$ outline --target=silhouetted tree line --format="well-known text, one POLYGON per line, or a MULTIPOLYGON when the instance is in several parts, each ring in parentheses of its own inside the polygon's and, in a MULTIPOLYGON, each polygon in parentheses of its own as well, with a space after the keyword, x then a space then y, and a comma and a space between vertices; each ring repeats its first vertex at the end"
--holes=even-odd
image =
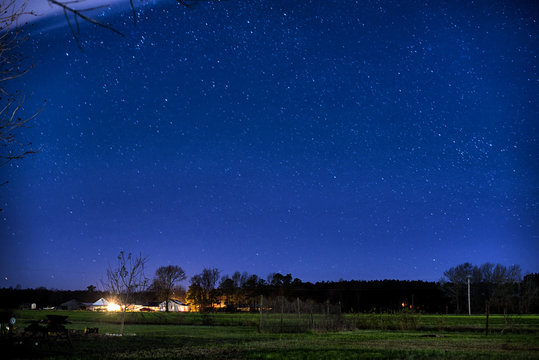
POLYGON ((537 313, 539 309, 539 274, 529 274, 522 278, 521 269, 519 265, 506 266, 499 264, 485 263, 479 266, 468 263, 463 263, 445 271, 440 283, 440 288, 449 299, 453 311, 457 313, 468 313, 468 283, 470 288, 470 298, 471 312, 476 313, 484 312, 488 307, 492 312, 501 313, 537 313))
MULTIPOLYGON (((466 263, 447 270, 440 282, 389 280, 363 281, 355 280, 326 281, 313 283, 303 281, 288 274, 273 273, 264 279, 255 274, 235 272, 232 276, 226 275, 221 277, 218 269, 208 268, 190 278, 189 288, 186 292, 178 283, 186 278, 182 268, 174 266, 164 267, 158 270, 151 286, 147 290, 136 293, 136 299, 142 303, 153 301, 161 301, 171 298, 187 302, 200 311, 255 311, 259 309, 261 295, 268 300, 282 296, 291 301, 297 300, 338 305, 342 312, 375 312, 395 311, 405 308, 428 313, 467 313, 467 280, 469 275, 472 313, 484 313, 486 305, 490 306, 490 311, 498 313, 539 313, 539 274, 531 274, 521 277, 519 267, 506 267, 489 263, 477 266, 466 263)), ((25 303, 37 303, 38 307, 57 306, 73 298, 83 302, 92 302, 101 297, 108 297, 109 293, 97 290, 91 285, 87 290, 79 291, 49 290, 45 288, 29 289, 19 289, 9 288, 0 289, 0 308, 15 308, 25 303)))
POLYGON ((33 289, 22 289, 18 286, 17 288, 4 288, 0 289, 0 307, 5 309, 18 308, 25 304, 35 303, 40 308, 58 306, 63 303, 72 299, 76 299, 82 302, 94 302, 101 297, 105 297, 107 293, 96 290, 96 286, 90 286, 85 290, 66 290, 48 289, 44 287, 41 287, 33 289))
POLYGON ((191 285, 187 292, 186 300, 200 311, 258 311, 261 295, 269 299, 282 296, 290 300, 313 301, 319 303, 328 302, 332 304, 338 304, 343 312, 393 311, 405 308, 428 313, 467 313, 467 274, 471 273, 470 288, 471 309, 472 313, 483 313, 488 305, 491 312, 506 313, 539 313, 539 274, 530 274, 522 278, 520 267, 516 265, 508 267, 498 264, 485 263, 479 267, 466 263, 445 271, 440 282, 390 280, 372 281, 346 280, 325 282, 304 282, 290 274, 271 273, 266 280, 252 274, 236 272, 231 276, 224 275, 217 286, 218 269, 207 269, 191 278, 191 285))
MULTIPOLYGON (((283 275, 279 273, 270 274, 266 280, 250 274, 236 272, 231 277, 227 275, 222 278, 219 286, 211 290, 219 301, 220 309, 227 311, 248 310, 256 311, 260 301, 260 294, 269 299, 284 295, 290 302, 296 299, 303 301, 310 300, 319 303, 329 302, 340 306, 343 312, 388 311, 409 307, 426 312, 438 312, 443 311, 445 302, 444 295, 438 284, 434 282, 393 280, 373 281, 358 281, 318 282, 314 283, 304 282, 297 278, 293 278, 291 274, 283 275)), ((196 299, 190 297, 192 286, 188 289, 187 298, 191 302, 196 299)), ((213 307, 203 307, 210 304, 202 304, 201 310, 212 310, 213 307)))

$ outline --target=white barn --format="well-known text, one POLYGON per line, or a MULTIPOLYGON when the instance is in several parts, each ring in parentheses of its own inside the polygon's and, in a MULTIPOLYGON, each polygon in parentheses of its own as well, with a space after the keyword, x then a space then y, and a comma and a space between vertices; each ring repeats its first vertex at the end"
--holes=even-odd
POLYGON ((101 311, 106 310, 109 303, 106 299, 102 298, 101 298, 95 302, 88 305, 88 309, 94 311, 101 311))

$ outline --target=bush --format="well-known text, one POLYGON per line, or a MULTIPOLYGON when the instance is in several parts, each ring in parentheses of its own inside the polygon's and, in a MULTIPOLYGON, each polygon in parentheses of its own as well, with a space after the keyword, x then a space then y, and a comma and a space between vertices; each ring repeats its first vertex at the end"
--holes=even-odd
POLYGON ((388 330, 415 330, 419 328, 420 320, 420 313, 406 309, 405 309, 400 311, 391 313, 376 313, 374 310, 367 314, 360 314, 356 319, 355 324, 357 329, 388 330))

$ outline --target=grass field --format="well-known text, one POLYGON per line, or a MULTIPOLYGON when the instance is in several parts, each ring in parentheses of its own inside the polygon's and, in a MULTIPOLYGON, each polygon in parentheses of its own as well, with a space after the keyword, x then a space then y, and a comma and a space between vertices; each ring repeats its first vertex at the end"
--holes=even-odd
MULTIPOLYGON (((96 359, 113 358, 148 359, 152 358, 169 359, 360 359, 383 358, 410 359, 539 359, 539 315, 512 316, 512 331, 507 331, 507 319, 498 315, 491 316, 491 333, 487 337, 481 330, 484 326, 485 316, 458 316, 420 315, 418 330, 410 331, 382 330, 359 330, 338 332, 258 333, 256 326, 259 317, 255 314, 211 314, 213 326, 202 325, 208 318, 196 313, 181 314, 151 313, 128 313, 124 337, 105 335, 117 333, 119 329, 119 314, 75 311, 21 311, 17 315, 19 329, 23 329, 32 320, 44 319, 47 314, 68 315, 71 322, 68 327, 71 331, 72 347, 58 346, 39 347, 33 350, 26 348, 16 349, 20 357, 30 356, 96 359), (99 335, 81 335, 86 327, 99 327, 99 335)), ((355 321, 360 317, 379 316, 372 314, 350 315, 345 318, 355 321)))

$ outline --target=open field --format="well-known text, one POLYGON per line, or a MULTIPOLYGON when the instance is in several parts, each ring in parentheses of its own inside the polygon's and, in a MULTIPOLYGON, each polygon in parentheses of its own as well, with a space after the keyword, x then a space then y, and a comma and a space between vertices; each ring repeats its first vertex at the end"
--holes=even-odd
MULTIPOLYGON (((375 330, 417 330, 426 331, 463 332, 463 331, 480 333, 485 331, 485 315, 444 315, 408 314, 403 318, 403 313, 389 314, 362 313, 360 314, 344 314, 343 318, 347 325, 346 329, 375 330), (402 324, 402 320, 408 320, 406 324, 402 324)), ((126 314, 126 324, 139 325, 201 325, 224 326, 240 326, 257 327, 259 323, 259 315, 255 313, 220 313, 208 315, 193 313, 132 312, 126 314)), ((40 320, 45 318, 47 314, 67 315, 71 323, 68 328, 82 330, 87 327, 111 328, 113 333, 120 320, 120 313, 77 311, 21 311, 19 327, 23 327, 32 320, 40 320)), ((489 319, 489 331, 495 333, 539 333, 539 315, 491 315, 489 319)), ((290 330, 294 331, 297 318, 295 314, 284 314, 284 331, 290 330)), ((265 325, 270 321, 280 321, 274 316, 273 318, 264 316, 263 320, 265 325)), ((315 320, 324 316, 315 314, 315 320)))
MULTIPOLYGON (((513 331, 504 331, 506 320, 503 316, 491 316, 492 333, 487 337, 480 330, 484 325, 484 316, 457 316, 421 315, 419 319, 419 330, 409 331, 381 330, 359 330, 338 332, 258 333, 256 326, 259 317, 255 314, 210 314, 214 326, 201 325, 208 318, 198 313, 181 314, 151 313, 128 313, 124 337, 104 335, 118 332, 119 314, 75 311, 21 311, 17 315, 19 329, 23 329, 32 319, 42 319, 48 314, 68 315, 71 322, 68 327, 72 332, 72 348, 43 348, 40 352, 28 353, 26 349, 20 349, 20 358, 26 355, 67 356, 91 359, 103 358, 222 359, 339 359, 386 358, 433 359, 539 359, 539 315, 513 316, 515 324, 513 331), (99 335, 81 335, 86 327, 99 327, 99 335)), ((359 317, 377 316, 373 314, 352 314, 345 317, 353 320, 359 317)))

